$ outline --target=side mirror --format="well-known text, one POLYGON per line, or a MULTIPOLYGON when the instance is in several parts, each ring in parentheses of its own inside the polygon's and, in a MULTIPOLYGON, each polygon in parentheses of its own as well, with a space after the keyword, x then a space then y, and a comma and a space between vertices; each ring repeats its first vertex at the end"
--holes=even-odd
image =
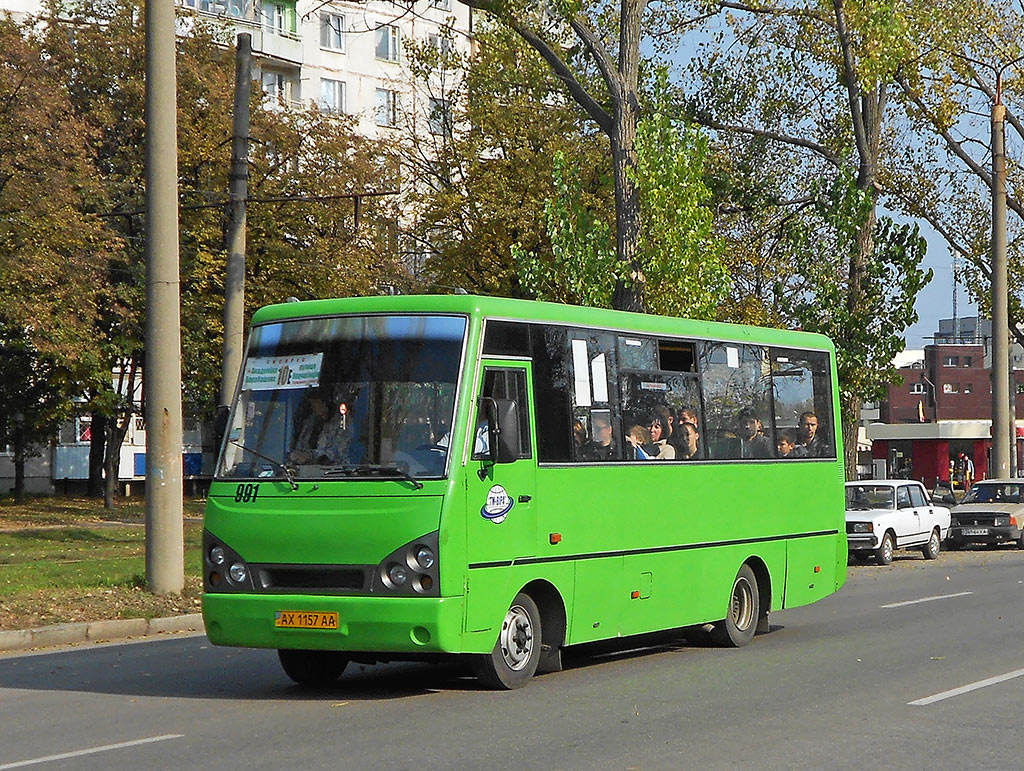
POLYGON ((481 397, 481 404, 488 423, 488 449, 491 461, 495 463, 511 463, 518 459, 522 451, 519 432, 518 406, 514 400, 496 399, 489 397, 481 397))

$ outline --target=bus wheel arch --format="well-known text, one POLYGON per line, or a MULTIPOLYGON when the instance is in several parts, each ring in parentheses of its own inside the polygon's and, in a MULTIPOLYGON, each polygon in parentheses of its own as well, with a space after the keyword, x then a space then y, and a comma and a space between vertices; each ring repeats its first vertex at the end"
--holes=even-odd
POLYGON ((531 597, 540 611, 542 623, 541 658, 537 669, 538 673, 558 672, 562 670, 561 652, 565 639, 567 628, 567 616, 563 599, 557 588, 547 581, 538 578, 520 590, 531 597))
POLYGON ((539 663, 543 628, 540 612, 536 604, 528 594, 521 592, 516 595, 501 621, 494 647, 490 653, 476 654, 472 657, 474 673, 484 686, 497 690, 512 690, 526 685, 536 671, 539 663))
POLYGON ((770 632, 769 617, 771 606, 772 589, 770 573, 767 566, 761 558, 756 556, 751 556, 746 563, 752 570, 757 582, 757 590, 759 597, 759 611, 756 624, 755 634, 763 634, 770 632))
POLYGON ((714 623, 711 633, 711 639, 717 645, 723 647, 743 647, 753 639, 760 617, 760 590, 755 573, 748 561, 741 565, 732 584, 726 618, 714 623))

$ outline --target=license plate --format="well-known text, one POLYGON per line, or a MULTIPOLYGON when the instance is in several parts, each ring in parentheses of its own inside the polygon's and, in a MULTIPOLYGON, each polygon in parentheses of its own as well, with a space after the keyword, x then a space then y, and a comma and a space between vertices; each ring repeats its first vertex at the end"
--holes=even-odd
POLYGON ((317 629, 323 629, 334 630, 338 629, 339 617, 337 612, 284 611, 276 611, 275 627, 282 628, 317 629))
POLYGON ((988 528, 963 528, 961 531, 962 534, 966 536, 975 536, 988 535, 989 533, 988 528))

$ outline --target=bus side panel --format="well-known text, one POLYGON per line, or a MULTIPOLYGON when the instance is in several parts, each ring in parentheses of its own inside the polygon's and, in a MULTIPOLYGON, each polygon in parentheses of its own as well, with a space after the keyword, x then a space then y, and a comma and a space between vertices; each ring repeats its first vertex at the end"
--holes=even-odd
POLYGON ((835 592, 837 582, 836 541, 845 539, 845 534, 827 535, 790 540, 787 545, 787 573, 784 606, 788 608, 811 603, 835 592))
POLYGON ((623 580, 624 560, 620 555, 601 558, 576 560, 574 564, 575 580, 575 590, 572 597, 567 638, 567 644, 575 644, 610 638, 619 634, 621 616, 628 601, 623 580))
POLYGON ((625 635, 649 632, 672 627, 693 625, 721 620, 727 614, 733 580, 743 562, 759 560, 766 565, 770 582, 770 608, 779 609, 782 604, 786 562, 786 545, 780 542, 758 543, 754 552, 749 545, 742 545, 675 551, 659 554, 629 556, 625 558, 625 594, 627 598, 620 633, 625 635))

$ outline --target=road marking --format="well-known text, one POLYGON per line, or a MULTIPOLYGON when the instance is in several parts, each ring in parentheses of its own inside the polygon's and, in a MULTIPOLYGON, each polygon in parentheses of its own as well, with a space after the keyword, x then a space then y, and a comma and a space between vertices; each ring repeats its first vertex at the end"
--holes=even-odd
POLYGON ((887 609, 928 602, 943 599, 965 596, 973 594, 972 592, 967 591, 953 594, 935 596, 931 596, 915 600, 894 603, 880 606, 880 608, 887 609))
POLYGON ((60 760, 103 752, 183 737, 181 734, 172 734, 136 740, 75 751, 6 764, 0 765, 0 771, 60 760))
POLYGON ((996 676, 960 687, 907 703, 911 706, 923 706, 931 704, 985 687, 1007 681, 1024 675, 1024 669, 1020 669, 1005 674, 996 676))

